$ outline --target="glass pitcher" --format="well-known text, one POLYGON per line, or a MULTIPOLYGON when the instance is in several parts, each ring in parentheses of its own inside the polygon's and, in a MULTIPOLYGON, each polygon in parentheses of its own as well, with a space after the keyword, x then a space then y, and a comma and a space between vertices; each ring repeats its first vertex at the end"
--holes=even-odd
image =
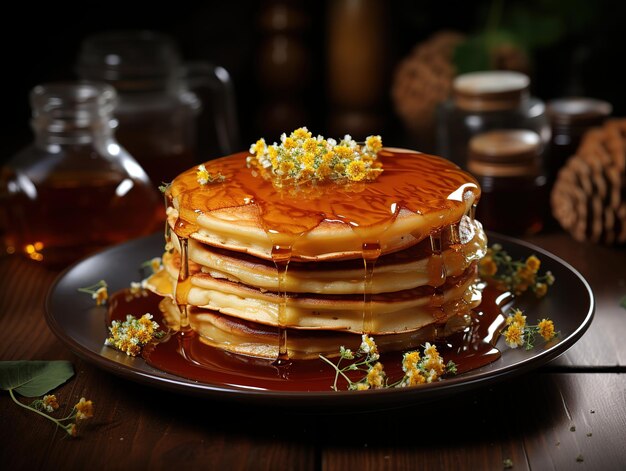
POLYGON ((114 115, 118 121, 116 135, 119 141, 141 164, 155 185, 170 181, 179 173, 211 157, 197 144, 206 142, 205 136, 210 133, 218 140, 213 146, 223 155, 235 152, 238 148, 238 128, 233 85, 228 73, 224 68, 204 62, 183 63, 175 42, 168 36, 157 32, 132 30, 97 33, 84 39, 76 63, 76 71, 82 79, 105 81, 117 89, 119 103, 114 115), (213 129, 199 129, 200 119, 208 116, 212 122, 213 129), (198 96, 210 97, 209 102, 203 102, 198 96))

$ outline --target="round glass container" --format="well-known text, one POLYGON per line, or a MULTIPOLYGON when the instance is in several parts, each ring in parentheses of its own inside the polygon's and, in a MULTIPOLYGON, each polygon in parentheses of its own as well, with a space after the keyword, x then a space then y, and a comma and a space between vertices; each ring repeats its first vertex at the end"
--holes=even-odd
POLYGON ((15 155, 3 169, 0 187, 2 215, 7 251, 22 253, 33 260, 57 267, 63 266, 103 247, 153 232, 161 218, 162 200, 139 163, 115 140, 112 115, 116 102, 116 91, 107 84, 93 82, 64 82, 38 85, 31 91, 32 125, 35 135, 34 142, 15 155))
POLYGON ((476 212, 476 216, 487 230, 508 234, 525 235, 537 233, 543 228, 547 205, 546 178, 542 170, 540 149, 542 141, 537 133, 527 130, 495 130, 473 136, 469 144, 469 154, 468 169, 479 181, 482 193, 476 212))
POLYGON ((550 129, 543 101, 529 94, 530 80, 525 74, 508 71, 487 71, 469 73, 460 75, 453 81, 453 96, 438 107, 437 114, 437 133, 438 151, 440 155, 452 161, 463 168, 467 168, 468 158, 468 144, 472 137, 491 130, 502 129, 528 129, 538 134, 541 139, 541 147, 547 144, 550 138, 550 129))

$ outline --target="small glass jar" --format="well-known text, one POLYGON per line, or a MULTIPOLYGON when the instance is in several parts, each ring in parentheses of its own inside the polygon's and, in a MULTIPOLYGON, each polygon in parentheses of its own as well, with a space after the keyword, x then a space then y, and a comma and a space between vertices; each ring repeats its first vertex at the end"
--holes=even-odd
POLYGON ((530 95, 530 78, 525 74, 509 71, 484 71, 459 75, 453 82, 453 94, 451 98, 439 105, 437 112, 437 144, 439 154, 463 168, 467 168, 468 156, 468 143, 473 136, 495 129, 526 129, 536 132, 541 138, 542 146, 548 144, 550 137, 550 129, 546 114, 544 101, 530 95))
POLYGON ((552 132, 550 144, 546 159, 546 168, 550 185, 554 182, 558 172, 568 159, 576 153, 583 135, 591 127, 601 126, 605 119, 612 114, 612 105, 605 101, 583 97, 565 97, 551 100, 547 104, 547 110, 552 132))
POLYGON ((31 92, 32 119, 31 124, 35 134, 34 142, 15 155, 3 169, 0 188, 2 215, 7 251, 23 253, 31 259, 53 267, 62 267, 98 249, 155 231, 162 211, 162 199, 139 164, 115 141, 112 115, 116 101, 116 91, 107 84, 92 82, 63 82, 38 85, 31 92))
POLYGON ((486 230, 515 235, 528 235, 538 233, 544 226, 548 203, 547 182, 542 167, 540 150, 541 146, 540 136, 532 130, 494 130, 472 137, 469 144, 469 154, 468 169, 477 179, 481 187, 481 197, 476 212, 476 218, 481 221, 486 230))

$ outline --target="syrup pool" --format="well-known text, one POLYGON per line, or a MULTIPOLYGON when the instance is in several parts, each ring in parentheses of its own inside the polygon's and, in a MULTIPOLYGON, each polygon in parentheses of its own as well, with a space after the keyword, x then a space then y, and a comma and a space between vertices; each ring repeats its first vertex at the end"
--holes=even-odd
MULTIPOLYGON (((170 333, 159 342, 143 347, 142 358, 154 368, 191 380, 213 385, 272 391, 330 391, 335 375, 334 370, 322 360, 293 360, 285 364, 277 366, 274 361, 230 353, 204 344, 196 333, 192 331, 170 333)), ((503 312, 512 298, 488 285, 484 290, 481 305, 471 313, 471 324, 463 330, 435 343, 445 363, 451 360, 457 364, 457 375, 485 366, 500 358, 501 353, 495 346, 499 333, 505 322, 503 312)), ((158 305, 162 298, 149 292, 134 297, 127 289, 111 294, 107 319, 107 326, 113 320, 125 320, 127 313, 139 317, 147 312, 153 314, 154 320, 163 327, 164 323, 158 305)), ((383 364, 390 383, 403 377, 401 366, 403 352, 382 353, 380 360, 383 364)), ((348 385, 340 380, 338 384, 338 389, 346 389, 348 385)))

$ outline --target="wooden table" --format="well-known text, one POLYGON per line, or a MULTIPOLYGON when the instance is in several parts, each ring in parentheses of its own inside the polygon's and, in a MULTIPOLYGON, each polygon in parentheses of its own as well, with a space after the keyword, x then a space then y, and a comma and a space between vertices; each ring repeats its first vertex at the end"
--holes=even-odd
POLYGON ((36 359, 72 361, 76 375, 55 391, 67 411, 83 396, 93 400, 97 412, 74 440, 49 422, 14 405, 6 392, 0 393, 0 466, 5 470, 30 469, 290 469, 303 470, 436 469, 503 470, 504 460, 511 459, 515 470, 572 469, 613 470, 626 469, 626 310, 618 304, 626 292, 626 251, 578 243, 560 232, 526 239, 545 248, 569 262, 587 278, 596 294, 597 308, 594 322, 581 340, 564 355, 539 370, 518 378, 435 402, 392 410, 363 413, 310 414, 302 410, 297 413, 224 403, 162 391, 113 376, 76 357, 49 331, 44 318, 44 297, 57 274, 14 256, 0 258, 0 360, 36 359))

